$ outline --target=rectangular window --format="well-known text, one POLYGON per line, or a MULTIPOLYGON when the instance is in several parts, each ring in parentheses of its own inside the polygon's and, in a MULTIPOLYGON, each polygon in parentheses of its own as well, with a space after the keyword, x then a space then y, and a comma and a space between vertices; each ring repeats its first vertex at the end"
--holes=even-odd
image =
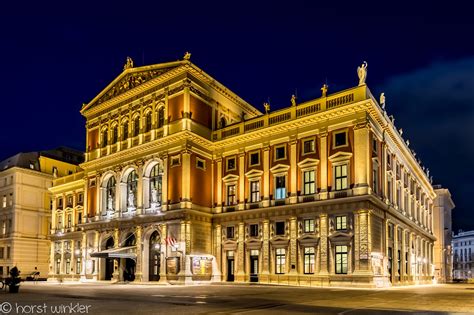
POLYGON ((198 169, 205 170, 206 168, 205 160, 200 158, 196 157, 196 168, 198 169))
POLYGON ((393 261, 392 249, 390 246, 388 249, 388 272, 391 278, 392 274, 392 259, 393 261))
POLYGON ((80 274, 81 270, 81 258, 77 258, 76 261, 76 274, 80 274))
POLYGON ((228 226, 226 229, 226 235, 227 239, 233 239, 234 237, 234 226, 228 226))
POLYGON ((72 207, 73 205, 73 198, 72 196, 68 196, 67 199, 67 205, 68 207, 72 207))
POLYGON ((304 140, 303 143, 303 154, 315 153, 315 143, 314 139, 310 139, 308 140, 304 140))
POLYGON ((228 185, 227 188, 227 197, 226 204, 227 206, 234 205, 236 202, 236 185, 228 185))
POLYGON ((258 181, 251 181, 250 184, 250 190, 251 194, 250 198, 250 202, 259 202, 260 200, 260 182, 258 181))
POLYGON ((57 208, 62 208, 63 206, 63 199, 62 198, 58 198, 58 203, 57 208))
POLYGON ((7 255, 6 253, 7 259, 10 259, 11 249, 11 247, 9 246, 7 246, 7 255))
POLYGON ((372 144, 372 149, 375 154, 377 154, 378 150, 378 146, 377 139, 373 139, 372 144))
POLYGON ((276 235, 285 235, 285 222, 283 221, 279 221, 281 222, 276 222, 275 225, 275 229, 276 235))
POLYGON ((276 254, 276 261, 275 265, 276 267, 276 271, 275 269, 276 274, 283 274, 285 273, 286 257, 286 252, 284 248, 277 248, 275 252, 276 254))
POLYGON ((286 159, 286 146, 277 146, 279 147, 275 147, 275 160, 279 160, 286 159))
POLYGON ((72 224, 72 214, 68 214, 67 217, 67 228, 71 228, 72 224))
POLYGON ((340 246, 341 245, 336 245, 335 252, 335 273, 338 274, 347 274, 348 266, 348 246, 344 245, 340 246))
POLYGON ((306 195, 315 194, 315 171, 313 170, 309 170, 311 171, 304 171, 303 174, 304 185, 303 186, 303 194, 306 195))
POLYGON ((334 148, 345 146, 347 145, 347 132, 345 131, 341 132, 338 132, 334 134, 334 148))
POLYGON ((346 230, 347 228, 347 216, 336 216, 336 230, 346 230))
POLYGON ((314 273, 315 261, 315 251, 314 247, 305 247, 304 250, 304 273, 307 274, 312 274, 314 273))
POLYGON ((343 164, 334 167, 335 173, 335 190, 343 190, 348 188, 348 179, 347 168, 347 164, 343 164))
POLYGON ((398 250, 397 257, 397 267, 398 275, 401 275, 401 252, 402 251, 398 250))
POLYGON ((373 165, 373 169, 372 176, 373 176, 372 181, 372 189, 374 193, 378 193, 378 181, 379 183, 378 174, 378 165, 374 163, 373 165))
POLYGON ((9 206, 12 206, 13 204, 13 193, 10 193, 9 196, 9 206))
POLYGON ((260 163, 260 161, 259 156, 260 158, 259 152, 255 152, 250 154, 250 166, 259 165, 260 163))
POLYGON ((303 223, 304 227, 304 233, 313 233, 314 231, 314 219, 305 219, 303 223))
POLYGON ((227 161, 227 171, 237 170, 236 169, 236 159, 234 158, 228 158, 227 161))
POLYGON ((0 259, 4 259, 4 247, 0 247, 0 259))
POLYGON ((177 166, 180 165, 180 157, 178 156, 174 156, 172 157, 171 158, 171 164, 172 168, 173 166, 177 166))
POLYGON ((83 202, 83 195, 84 194, 80 193, 78 195, 78 203, 82 204, 83 202))
POLYGON ((286 176, 276 176, 275 179, 275 199, 277 200, 286 198, 286 176))
POLYGON ((250 224, 249 229, 249 233, 251 237, 258 237, 259 233, 259 225, 257 224, 250 224))
POLYGON ((66 271, 65 269, 66 274, 69 274, 70 272, 71 267, 70 264, 70 259, 67 259, 66 262, 66 271))
POLYGON ((56 274, 60 274, 61 260, 59 257, 56 261, 56 274))

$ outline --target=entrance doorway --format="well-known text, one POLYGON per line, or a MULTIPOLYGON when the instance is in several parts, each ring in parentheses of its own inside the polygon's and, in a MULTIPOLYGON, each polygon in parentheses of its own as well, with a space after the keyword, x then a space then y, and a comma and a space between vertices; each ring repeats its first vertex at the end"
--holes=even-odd
POLYGON ((258 282, 258 274, 259 256, 259 251, 257 250, 251 250, 250 257, 250 282, 258 282))
MULTIPOLYGON (((104 279, 107 280, 111 280, 113 276, 114 268, 114 259, 112 258, 105 258, 105 275, 104 279)), ((105 250, 114 248, 114 240, 111 236, 106 242, 105 246, 105 250)))
POLYGON ((233 282, 234 280, 234 255, 233 251, 228 251, 227 254, 227 281, 229 282, 233 282))
POLYGON ((154 231, 150 238, 149 243, 149 281, 160 281, 160 268, 161 242, 159 233, 156 231, 154 231))
MULTIPOLYGON (((134 259, 126 258, 125 261, 125 265, 123 271, 123 277, 124 281, 128 281, 130 282, 135 280, 135 275, 136 263, 134 259)), ((136 246, 136 239, 134 234, 129 234, 125 240, 124 245, 124 247, 136 246)))

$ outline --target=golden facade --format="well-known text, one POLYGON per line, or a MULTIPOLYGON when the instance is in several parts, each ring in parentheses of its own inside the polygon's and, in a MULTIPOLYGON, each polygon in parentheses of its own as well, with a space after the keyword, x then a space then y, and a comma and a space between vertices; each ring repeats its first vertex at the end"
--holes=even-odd
MULTIPOLYGON (((320 98, 300 103, 293 97, 286 108, 272 112, 268 103, 264 115, 193 64, 187 55, 183 61, 134 68, 129 61, 121 74, 80 111, 86 119, 87 150, 83 176, 58 180, 52 190, 57 198, 83 189, 85 195, 83 206, 73 205, 70 210, 74 218, 68 230, 54 221, 51 254, 51 279, 66 279, 190 283, 226 281, 305 285, 342 285, 381 286, 432 282, 433 273, 433 201, 436 196, 429 178, 384 110, 384 98, 379 105, 365 83, 367 65, 358 68, 359 86, 330 94, 324 86, 320 98)), ((64 223, 65 210, 54 206, 53 218, 61 217, 64 223)))

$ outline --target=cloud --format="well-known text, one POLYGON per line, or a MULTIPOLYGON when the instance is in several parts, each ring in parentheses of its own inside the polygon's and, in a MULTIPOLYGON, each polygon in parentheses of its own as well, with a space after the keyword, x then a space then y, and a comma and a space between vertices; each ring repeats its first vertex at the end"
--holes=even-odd
MULTIPOLYGON (((412 146, 423 161, 431 170, 436 182, 440 183, 451 190, 459 211, 465 211, 467 216, 470 209, 469 196, 474 193, 474 167, 470 166, 474 158, 474 57, 454 61, 434 63, 427 67, 408 73, 395 76, 388 79, 382 88, 387 98, 387 110, 395 115, 396 125, 404 129, 404 137, 410 139, 412 146)), ((459 222, 454 224, 466 224, 461 227, 474 229, 474 222, 459 222)))

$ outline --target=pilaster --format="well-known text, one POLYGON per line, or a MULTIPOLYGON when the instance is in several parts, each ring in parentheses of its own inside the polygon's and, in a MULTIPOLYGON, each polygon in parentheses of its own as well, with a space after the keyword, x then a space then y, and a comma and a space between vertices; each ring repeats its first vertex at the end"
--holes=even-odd
POLYGON ((328 218, 327 214, 321 214, 320 217, 320 269, 319 274, 322 275, 328 275, 328 218))
POLYGON ((270 177, 269 166, 270 162, 269 153, 270 147, 266 144, 263 149, 263 202, 263 207, 268 207, 270 204, 270 177))
POLYGON ((290 137, 290 192, 290 200, 289 200, 291 204, 297 203, 297 171, 298 173, 297 164, 297 141, 295 136, 290 137))
POLYGON ((238 229, 238 235, 237 256, 237 264, 236 268, 237 270, 235 276, 235 280, 238 282, 244 282, 245 280, 244 259, 245 254, 244 250, 245 232, 245 227, 244 222, 239 222, 238 229))
POLYGON ((243 210, 245 207, 245 153, 246 152, 242 151, 239 154, 239 201, 238 199, 239 205, 239 210, 243 210))
POLYGON ((327 199, 328 195, 328 190, 327 192, 328 184, 328 157, 327 142, 327 138, 328 134, 327 129, 322 129, 319 136, 319 140, 320 144, 319 143, 320 159, 320 177, 321 181, 320 198, 323 199, 327 199))

